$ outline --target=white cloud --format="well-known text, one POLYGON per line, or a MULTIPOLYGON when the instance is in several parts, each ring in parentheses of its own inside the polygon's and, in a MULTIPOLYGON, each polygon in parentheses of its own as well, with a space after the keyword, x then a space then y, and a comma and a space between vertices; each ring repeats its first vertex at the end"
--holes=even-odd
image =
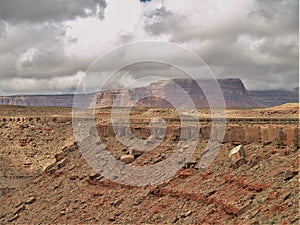
MULTIPOLYGON (((68 0, 59 1, 55 0, 12 0, 8 1, 0 0, 0 86, 2 94, 9 93, 34 92, 57 92, 73 90, 74 83, 78 78, 80 71, 85 71, 94 60, 106 52, 118 46, 132 41, 151 40, 172 41, 190 49, 195 52, 209 64, 219 77, 225 77, 237 76, 242 78, 248 88, 260 88, 264 89, 277 88, 293 88, 298 82, 298 70, 299 66, 298 57, 298 16, 299 2, 295 0, 267 0, 263 1, 255 0, 154 0, 142 3, 137 0, 88 0, 84 1, 68 0)), ((162 57, 178 57, 173 52, 162 52, 162 57)), ((108 71, 115 62, 110 60, 104 69, 108 71)), ((119 55, 116 60, 125 60, 126 55, 119 55)), ((181 63, 187 66, 194 66, 182 59, 181 63)), ((136 54, 150 54, 151 52, 137 52, 136 54)), ((129 74, 125 80, 130 78, 129 74)))

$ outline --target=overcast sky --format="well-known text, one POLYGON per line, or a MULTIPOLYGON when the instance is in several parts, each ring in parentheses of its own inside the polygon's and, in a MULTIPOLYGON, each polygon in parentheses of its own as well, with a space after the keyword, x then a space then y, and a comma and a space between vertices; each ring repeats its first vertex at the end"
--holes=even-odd
POLYGON ((90 64, 98 57, 117 46, 135 41, 154 40, 174 42, 195 52, 208 64, 219 78, 232 77, 238 77, 243 80, 247 89, 291 89, 298 86, 299 48, 298 30, 299 26, 299 0, 293 0, 154 0, 150 1, 128 0, 0 0, 0 95, 39 93, 65 93, 74 90, 90 64))

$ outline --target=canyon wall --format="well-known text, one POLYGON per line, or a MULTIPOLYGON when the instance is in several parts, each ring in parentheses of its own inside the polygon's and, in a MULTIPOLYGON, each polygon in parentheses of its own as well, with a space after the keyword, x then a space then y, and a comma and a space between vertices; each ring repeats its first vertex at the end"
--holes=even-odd
POLYGON ((262 91, 249 91, 249 95, 258 102, 262 105, 267 107, 279 105, 286 103, 295 103, 299 102, 299 91, 300 90, 296 89, 293 91, 278 90, 262 91))
POLYGON ((73 95, 20 95, 18 96, 1 96, 0 99, 0 105, 9 105, 28 106, 46 106, 67 107, 71 107, 73 102, 73 95))
MULTIPOLYGON (((237 145, 242 144, 247 144, 254 143, 266 145, 274 142, 279 146, 283 147, 288 145, 292 145, 299 146, 299 132, 299 128, 297 125, 285 124, 228 124, 226 128, 225 135, 222 143, 228 143, 237 145)), ((173 140, 179 141, 180 133, 185 140, 189 140, 191 136, 190 132, 187 132, 189 129, 173 127, 168 130, 166 135, 174 137, 173 140)), ((111 125, 99 125, 97 129, 98 129, 99 135, 103 137, 108 137, 115 136, 114 130, 111 125)), ((210 136, 211 129, 210 125, 202 124, 199 131, 199 140, 207 141, 210 136)), ((135 128, 131 128, 133 133, 140 138, 147 138, 150 134, 149 128, 144 128, 138 127, 135 132, 135 128)), ((118 130, 122 130, 126 133, 126 128, 119 127, 118 130)), ((158 131, 161 128, 157 128, 158 131)))
MULTIPOLYGON (((132 105, 137 101, 137 105, 146 107, 169 108, 173 106, 164 99, 175 98, 179 106, 185 106, 186 101, 178 87, 179 85, 190 97, 197 108, 207 108, 209 107, 206 95, 209 95, 217 98, 212 81, 208 80, 201 81, 201 85, 204 85, 205 94, 195 81, 187 79, 173 79, 174 82, 168 81, 160 81, 151 84, 146 87, 126 90, 119 90, 107 91, 96 94, 95 100, 91 105, 99 108, 110 107, 113 103, 117 106, 124 107, 132 105), (160 97, 146 97, 151 95, 160 97)), ((221 90, 222 90, 227 108, 252 108, 261 107, 260 104, 250 97, 241 80, 239 79, 220 79, 218 80, 221 90)))
MULTIPOLYGON (((210 88, 211 85, 209 80, 200 82, 206 87, 205 89, 206 93, 203 92, 195 81, 187 79, 173 79, 174 83, 169 81, 160 81, 151 84, 145 87, 134 88, 132 89, 112 90, 100 92, 94 94, 80 95, 79 102, 77 106, 82 107, 86 107, 87 102, 92 107, 104 108, 112 106, 114 104, 121 107, 128 107, 138 100, 137 105, 148 107, 170 108, 172 105, 163 99, 169 96, 176 97, 177 102, 183 106, 185 105, 185 100, 182 95, 176 84, 180 86, 191 98, 197 108, 208 108, 208 103, 206 98, 206 94, 214 96, 215 92, 214 88, 210 88), (158 96, 160 97, 146 97, 152 95, 158 96)), ((293 92, 289 91, 247 91, 245 88, 243 82, 239 79, 235 78, 233 79, 219 79, 218 81, 222 90, 227 108, 254 108, 272 106, 290 102, 298 102, 298 93, 297 89, 293 92)), ((70 94, 71 95, 30 95, 8 96, 0 96, 0 105, 38 106, 72 107, 73 103, 74 95, 70 94)))

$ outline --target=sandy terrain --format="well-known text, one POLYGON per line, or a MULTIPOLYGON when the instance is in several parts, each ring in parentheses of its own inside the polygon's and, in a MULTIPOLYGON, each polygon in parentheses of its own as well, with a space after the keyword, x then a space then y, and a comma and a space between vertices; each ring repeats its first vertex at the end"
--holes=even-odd
MULTIPOLYGON (((200 170, 196 167, 204 153, 210 133, 209 111, 189 112, 187 116, 200 115, 200 139, 192 158, 178 171, 173 179, 164 183, 140 187, 127 186, 115 183, 94 172, 82 156, 72 134, 71 108, 58 108, 1 106, 0 128, 1 192, 3 196, 0 200, 2 207, 0 211, 0 223, 65 223, 76 224, 81 223, 120 224, 285 224, 299 224, 299 157, 299 104, 287 104, 281 106, 264 109, 228 110, 226 133, 216 159, 206 168, 200 170), (241 144, 245 147, 245 162, 236 167, 228 156, 231 149, 241 144)), ((154 117, 164 118, 167 122, 169 132, 162 144, 151 152, 134 157, 133 165, 145 166, 161 162, 168 157, 178 142, 180 130, 177 113, 172 109, 156 109, 136 108, 130 113, 131 128, 135 136, 146 139, 149 135, 148 122, 154 117)), ((128 148, 118 141, 110 125, 110 109, 102 109, 96 111, 98 133, 110 152, 118 159, 131 152, 128 148)), ((119 113, 125 113, 124 109, 119 109, 119 113)))

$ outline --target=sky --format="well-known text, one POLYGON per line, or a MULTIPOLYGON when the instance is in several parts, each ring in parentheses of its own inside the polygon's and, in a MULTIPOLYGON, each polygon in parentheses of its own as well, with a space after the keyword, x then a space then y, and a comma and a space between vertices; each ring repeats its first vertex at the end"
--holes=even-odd
MULTIPOLYGON (((202 58, 212 70, 218 78, 240 77, 248 90, 292 89, 299 86, 299 0, 150 0, 8 0, 0 0, 0 95, 59 93, 73 93, 88 67, 100 56, 121 45, 133 42, 147 40, 161 41, 174 43, 192 51, 202 58)), ((126 83, 131 71, 127 71, 122 80, 126 83)), ((171 51, 163 53, 168 57, 175 57, 171 51)), ((109 73, 109 66, 102 73, 109 73)), ((115 63, 112 59, 108 64, 115 63)))

